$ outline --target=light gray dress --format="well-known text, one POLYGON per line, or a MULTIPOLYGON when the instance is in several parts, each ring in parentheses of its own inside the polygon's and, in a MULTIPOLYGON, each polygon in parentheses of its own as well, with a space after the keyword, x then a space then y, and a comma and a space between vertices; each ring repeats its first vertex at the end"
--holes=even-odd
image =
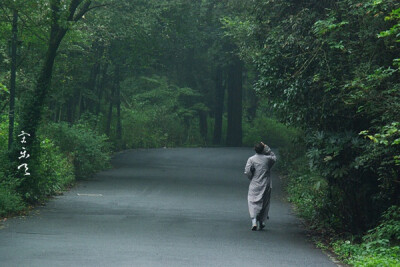
POLYGON ((272 186, 270 171, 271 168, 276 161, 276 156, 267 145, 265 148, 262 154, 256 154, 248 159, 245 169, 244 174, 251 180, 250 183, 248 193, 248 205, 250 216, 251 217, 263 222, 268 215, 270 203, 271 190, 272 186))

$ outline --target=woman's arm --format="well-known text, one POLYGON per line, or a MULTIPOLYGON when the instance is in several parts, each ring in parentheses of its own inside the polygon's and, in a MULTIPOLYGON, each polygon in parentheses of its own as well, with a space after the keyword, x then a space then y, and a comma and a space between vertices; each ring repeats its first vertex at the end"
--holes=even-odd
POLYGON ((268 145, 267 145, 262 142, 260 143, 264 145, 264 146, 263 154, 266 155, 270 155, 268 154, 273 153, 268 145))
POLYGON ((254 174, 254 167, 252 163, 250 157, 247 162, 245 167, 244 174, 248 176, 247 177, 251 180, 254 174))
POLYGON ((261 144, 264 144, 264 149, 263 154, 267 156, 269 162, 268 163, 269 168, 270 168, 275 164, 276 160, 276 156, 272 151, 269 146, 263 143, 261 144))

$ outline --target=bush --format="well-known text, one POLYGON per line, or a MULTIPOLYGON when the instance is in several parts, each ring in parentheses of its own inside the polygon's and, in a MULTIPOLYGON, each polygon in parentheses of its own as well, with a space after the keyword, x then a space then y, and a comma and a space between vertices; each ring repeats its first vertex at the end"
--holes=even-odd
POLYGON ((299 136, 299 130, 294 128, 288 127, 281 123, 271 118, 257 117, 251 122, 243 122, 243 144, 247 146, 253 146, 255 142, 263 141, 271 147, 278 148, 282 148, 290 146, 293 140, 294 139, 299 136))
POLYGON ((344 241, 342 240, 337 240, 333 245, 334 252, 338 254, 345 262, 357 266, 366 266, 370 267, 381 266, 400 266, 400 248, 399 244, 400 238, 400 207, 396 206, 392 206, 385 212, 383 214, 381 222, 378 226, 371 230, 362 238, 363 242, 359 244, 353 242, 349 240, 344 241))
POLYGON ((200 144, 204 143, 203 137, 200 136, 198 126, 198 112, 207 110, 206 106, 201 102, 200 95, 197 91, 191 88, 181 87, 174 84, 165 77, 155 76, 150 77, 144 77, 128 80, 121 86, 128 91, 132 91, 132 95, 128 99, 130 108, 122 107, 121 113, 123 128, 123 141, 129 148, 141 148, 181 146, 200 144))
POLYGON ((4 216, 8 214, 17 212, 25 208, 25 202, 36 203, 44 200, 49 196, 59 193, 75 180, 74 172, 77 177, 84 177, 104 168, 109 163, 110 155, 110 150, 105 136, 99 136, 85 125, 81 123, 70 127, 65 123, 56 124, 52 123, 42 126, 37 134, 40 141, 40 152, 36 161, 31 163, 35 168, 37 177, 25 177, 25 179, 12 177, 12 172, 9 172, 10 164, 7 151, 7 132, 8 122, 6 118, 0 125, 0 168, 0 216, 4 216))
POLYGON ((23 210, 25 207, 24 203, 20 195, 16 193, 14 189, 9 187, 4 183, 0 183, 0 217, 2 217, 8 215, 8 214, 17 212, 23 210))
POLYGON ((383 146, 376 146, 371 142, 360 137, 357 133, 348 131, 344 133, 328 132, 319 131, 312 134, 308 134, 306 140, 308 144, 308 149, 307 154, 311 169, 327 181, 329 194, 326 208, 336 217, 332 227, 339 231, 348 231, 354 234, 360 234, 373 227, 378 223, 380 215, 389 207, 394 204, 398 203, 398 190, 396 183, 400 169, 395 164, 393 149, 383 146))
POLYGON ((175 114, 170 114, 156 108, 152 110, 148 109, 137 110, 133 111, 128 109, 123 108, 123 142, 130 148, 140 148, 169 147, 182 144, 185 138, 185 132, 181 124, 180 118, 175 114))
POLYGON ((0 131, 0 217, 5 216, 11 213, 17 212, 22 210, 25 206, 21 197, 15 190, 15 189, 18 184, 18 180, 10 177, 6 177, 6 173, 10 163, 9 162, 7 151, 8 141, 8 120, 6 116, 1 116, 0 131))
POLYGON ((325 229, 326 230, 330 228, 330 226, 327 221, 321 220, 321 218, 325 218, 327 216, 321 216, 321 213, 324 212, 325 203, 327 198, 327 184, 325 180, 317 174, 312 172, 308 168, 307 159, 304 155, 288 166, 291 166, 288 172, 286 189, 288 193, 288 200, 296 205, 297 210, 300 216, 308 221, 313 228, 325 229))
POLYGON ((393 206, 383 213, 381 223, 376 227, 368 232, 368 234, 364 237, 364 241, 369 242, 373 242, 379 240, 387 240, 389 245, 400 245, 400 206, 393 206))
POLYGON ((70 126, 66 123, 62 122, 63 123, 50 123, 46 125, 41 129, 42 135, 52 139, 53 141, 67 157, 71 158, 74 166, 74 171, 76 178, 81 178, 89 176, 109 166, 110 157, 111 151, 110 146, 107 142, 108 138, 104 135, 99 135, 84 124, 81 123, 70 126))
POLYGON ((74 175, 74 170, 73 166, 72 159, 65 156, 55 144, 50 140, 46 138, 40 143, 41 153, 39 159, 40 163, 40 167, 38 173, 41 178, 38 186, 41 190, 42 196, 48 196, 59 193, 67 186, 73 182, 75 178, 74 175))
POLYGON ((61 192, 65 187, 73 182, 75 177, 74 176, 72 160, 64 155, 55 144, 47 138, 40 142, 40 149, 38 157, 34 162, 31 162, 36 169, 35 174, 37 176, 26 176, 15 179, 8 178, 8 182, 12 185, 10 188, 15 188, 16 191, 19 192, 24 200, 30 203, 35 203, 44 201, 47 197, 61 192))
POLYGON ((0 217, 6 216, 9 214, 21 211, 26 207, 20 195, 16 192, 16 188, 19 184, 19 180, 13 177, 7 177, 6 174, 7 168, 9 168, 9 161, 7 151, 8 150, 4 147, 6 143, 2 142, 0 144, 0 217))

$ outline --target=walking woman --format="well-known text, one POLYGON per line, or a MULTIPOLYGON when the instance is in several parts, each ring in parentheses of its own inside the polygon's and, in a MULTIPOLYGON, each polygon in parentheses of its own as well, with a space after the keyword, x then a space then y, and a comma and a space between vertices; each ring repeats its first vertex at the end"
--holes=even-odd
POLYGON ((256 154, 249 158, 245 167, 244 173, 249 178, 250 182, 248 193, 248 206, 250 215, 252 222, 252 229, 253 231, 257 230, 257 223, 260 230, 265 227, 265 219, 269 219, 268 212, 269 212, 271 192, 272 185, 271 180, 270 170, 276 161, 276 157, 269 147, 262 142, 260 142, 254 146, 256 154))

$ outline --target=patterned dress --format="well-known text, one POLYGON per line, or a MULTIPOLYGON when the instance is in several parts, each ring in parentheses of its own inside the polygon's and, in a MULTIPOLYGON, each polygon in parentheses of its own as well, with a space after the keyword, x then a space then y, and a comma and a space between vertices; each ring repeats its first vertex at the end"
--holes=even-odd
POLYGON ((248 206, 251 219, 255 218, 262 222, 267 218, 269 210, 272 185, 270 171, 271 168, 276 161, 276 156, 267 145, 266 145, 262 154, 256 154, 248 159, 245 169, 244 174, 250 179, 250 183, 248 193, 248 206))

